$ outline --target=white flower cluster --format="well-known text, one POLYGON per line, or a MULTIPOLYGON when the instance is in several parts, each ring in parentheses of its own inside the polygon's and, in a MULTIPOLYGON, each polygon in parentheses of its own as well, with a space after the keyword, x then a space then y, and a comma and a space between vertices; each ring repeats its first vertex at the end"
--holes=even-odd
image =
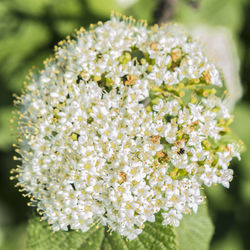
POLYGON ((216 68, 203 54, 198 43, 193 41, 180 27, 173 25, 155 26, 148 30, 144 22, 136 22, 132 19, 113 16, 110 21, 91 27, 90 31, 79 31, 75 39, 61 42, 56 49, 55 59, 46 60, 45 69, 38 74, 30 74, 30 82, 22 96, 18 97, 16 103, 20 108, 18 112, 19 145, 17 151, 20 155, 21 164, 17 169, 18 186, 31 198, 30 205, 35 205, 42 216, 55 231, 59 230, 78 229, 86 232, 94 222, 99 222, 131 240, 141 233, 146 221, 154 222, 156 213, 161 211, 164 226, 168 224, 178 226, 183 214, 197 211, 199 205, 204 200, 200 190, 203 184, 209 186, 218 182, 228 188, 233 172, 228 166, 233 156, 239 157, 236 143, 226 143, 222 138, 229 132, 228 125, 232 120, 222 100, 217 94, 222 84, 219 72, 216 68))

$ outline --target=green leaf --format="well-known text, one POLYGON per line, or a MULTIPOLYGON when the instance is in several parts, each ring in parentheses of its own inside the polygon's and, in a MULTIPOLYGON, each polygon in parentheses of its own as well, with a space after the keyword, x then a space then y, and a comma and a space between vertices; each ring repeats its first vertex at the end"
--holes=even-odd
POLYGON ((148 249, 155 250, 162 249, 160 250, 165 250, 169 249, 173 250, 177 249, 176 246, 176 236, 174 231, 172 227, 168 226, 162 226, 162 219, 160 215, 157 215, 154 223, 147 222, 143 231, 135 240, 129 241, 125 238, 120 236, 118 233, 114 232, 110 235, 111 234, 106 233, 102 248, 106 250, 110 249, 117 250, 115 249, 124 250, 138 250, 136 249, 144 250, 148 249))
POLYGON ((28 233, 27 250, 41 250, 45 249, 60 250, 68 249, 75 250, 93 250, 97 249, 108 250, 145 250, 149 249, 154 250, 173 250, 177 249, 194 250, 198 249, 203 250, 208 249, 209 244, 213 231, 213 227, 208 215, 206 206, 202 205, 197 214, 189 215, 184 216, 182 221, 180 227, 175 229, 170 226, 162 226, 162 219, 160 214, 156 214, 156 221, 152 223, 147 222, 143 231, 135 240, 129 241, 124 237, 122 237, 116 232, 109 233, 105 227, 101 226, 93 225, 88 232, 84 233, 75 231, 65 232, 61 231, 53 233, 46 222, 40 222, 39 218, 35 217, 30 220, 28 228, 28 233))
POLYGON ((54 250, 64 250, 72 249, 70 250, 79 249, 92 249, 90 250, 100 249, 100 247, 104 233, 104 227, 98 227, 94 225, 90 228, 88 232, 84 233, 75 231, 63 232, 65 231, 60 231, 53 233, 46 222, 40 222, 39 217, 33 217, 29 222, 28 228, 28 232, 27 249, 30 250, 43 250, 47 249, 54 250))
POLYGON ((205 205, 201 205, 198 210, 197 214, 193 213, 192 215, 185 215, 181 222, 179 227, 176 228, 177 239, 178 245, 179 243, 179 250, 205 250, 209 249, 209 244, 214 231, 214 228, 212 223, 208 215, 207 207, 205 205))

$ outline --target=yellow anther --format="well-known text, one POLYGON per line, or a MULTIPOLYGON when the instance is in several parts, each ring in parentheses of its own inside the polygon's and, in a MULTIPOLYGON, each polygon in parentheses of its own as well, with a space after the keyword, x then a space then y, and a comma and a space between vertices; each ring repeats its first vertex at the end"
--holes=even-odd
POLYGON ((207 83, 211 83, 211 77, 208 71, 204 71, 202 74, 204 79, 206 82, 207 83))
POLYGON ((129 86, 130 85, 134 85, 136 83, 137 79, 138 78, 134 75, 128 75, 126 82, 125 80, 125 85, 129 86))
POLYGON ((150 49, 156 51, 158 50, 158 48, 157 44, 152 42, 150 45, 150 49))
POLYGON ((175 49, 171 52, 171 57, 173 62, 175 63, 180 60, 182 56, 182 52, 181 49, 177 48, 175 49))
POLYGON ((119 174, 120 178, 121 178, 119 182, 120 184, 124 183, 127 179, 126 173, 124 172, 120 172, 119 174))
POLYGON ((152 141, 154 144, 158 144, 160 142, 161 136, 157 135, 156 136, 152 136, 152 141))

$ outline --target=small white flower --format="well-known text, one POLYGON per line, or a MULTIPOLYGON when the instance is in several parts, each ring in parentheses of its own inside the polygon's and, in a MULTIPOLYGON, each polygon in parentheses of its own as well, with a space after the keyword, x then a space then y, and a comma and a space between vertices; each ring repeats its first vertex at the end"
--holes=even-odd
POLYGON ((167 123, 165 126, 164 133, 165 138, 167 142, 172 144, 173 143, 174 143, 176 139, 176 135, 177 131, 178 130, 177 125, 172 125, 171 123, 167 123))

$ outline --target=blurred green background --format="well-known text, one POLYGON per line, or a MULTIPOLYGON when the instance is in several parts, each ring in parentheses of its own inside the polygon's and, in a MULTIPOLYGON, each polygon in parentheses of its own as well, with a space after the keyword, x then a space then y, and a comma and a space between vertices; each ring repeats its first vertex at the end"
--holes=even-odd
MULTIPOLYGON (((242 160, 233 162, 232 167, 235 173, 230 189, 226 190, 220 186, 216 186, 207 190, 209 210, 215 226, 215 232, 211 244, 211 250, 233 250, 250 249, 250 87, 250 0, 201 0, 197 1, 187 0, 144 0, 0 0, 0 146, 0 249, 25 249, 26 222, 32 212, 26 205, 27 201, 14 187, 14 183, 9 180, 9 171, 17 164, 12 160, 14 153, 11 145, 15 142, 15 138, 10 134, 9 121, 13 107, 13 93, 20 94, 21 89, 30 68, 34 65, 41 69, 44 58, 53 54, 54 45, 66 36, 71 34, 82 26, 87 28, 90 23, 95 23, 100 20, 104 21, 109 19, 110 11, 115 10, 138 19, 146 19, 151 24, 167 19, 182 22, 192 30, 201 25, 208 27, 212 30, 216 30, 218 25, 227 28, 227 37, 231 37, 228 53, 232 53, 231 59, 225 58, 225 63, 231 61, 230 73, 232 73, 232 94, 241 92, 236 80, 239 73, 243 90, 243 97, 235 106, 234 112, 235 118, 233 129, 245 143, 247 150, 242 156, 242 160), (237 64, 239 59, 240 66, 237 64)), ((214 44, 219 50, 224 45, 214 44)), ((210 40, 205 37, 205 41, 210 44, 210 40)), ((221 29, 217 32, 220 36, 221 29)))

